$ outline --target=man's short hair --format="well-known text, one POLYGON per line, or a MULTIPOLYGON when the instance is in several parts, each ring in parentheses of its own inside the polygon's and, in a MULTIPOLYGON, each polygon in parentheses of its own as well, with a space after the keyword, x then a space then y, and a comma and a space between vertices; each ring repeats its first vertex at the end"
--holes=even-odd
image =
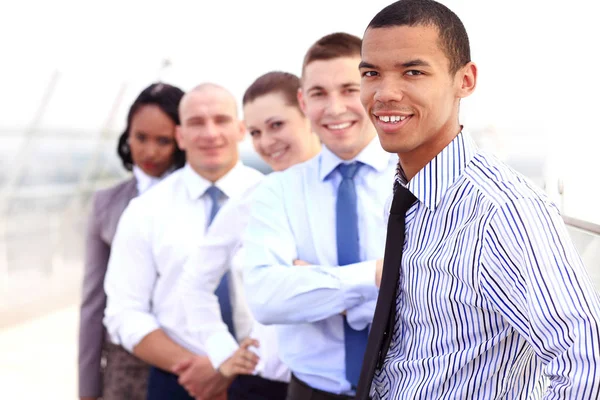
POLYGON ((347 33, 338 32, 324 36, 312 45, 307 52, 304 58, 302 69, 303 74, 307 65, 315 61, 319 61, 328 60, 345 57, 360 57, 362 40, 358 37, 347 33))
POLYGON ((242 104, 244 105, 255 100, 260 97, 273 93, 279 93, 285 98, 286 105, 296 107, 300 109, 297 96, 297 93, 300 86, 300 79, 295 75, 287 72, 277 71, 273 71, 265 74, 256 79, 246 90, 244 94, 242 104))
POLYGON ((400 0, 381 10, 368 25, 367 29, 401 26, 415 26, 420 25, 436 27, 439 33, 440 46, 445 53, 449 61, 449 69, 452 74, 456 73, 459 69, 471 61, 469 40, 465 27, 457 15, 445 6, 433 0, 400 0))

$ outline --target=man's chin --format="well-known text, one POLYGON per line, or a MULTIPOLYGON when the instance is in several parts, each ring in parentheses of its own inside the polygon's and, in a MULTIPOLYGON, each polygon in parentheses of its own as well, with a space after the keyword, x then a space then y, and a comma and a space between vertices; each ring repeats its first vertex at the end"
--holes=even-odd
POLYGON ((383 137, 379 134, 379 140, 382 148, 387 152, 396 154, 401 153, 406 151, 406 143, 398 143, 398 141, 393 140, 389 140, 390 138, 383 137))

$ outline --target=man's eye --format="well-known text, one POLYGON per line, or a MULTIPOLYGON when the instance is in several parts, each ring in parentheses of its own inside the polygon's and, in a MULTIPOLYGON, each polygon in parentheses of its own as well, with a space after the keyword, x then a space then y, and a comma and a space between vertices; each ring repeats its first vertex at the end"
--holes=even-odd
POLYGON ((372 77, 377 76, 378 73, 375 71, 367 71, 363 72, 362 76, 365 77, 372 77))
POLYGON ((416 70, 410 70, 405 73, 410 76, 422 75, 423 73, 420 71, 416 70))
POLYGON ((254 137, 260 135, 260 131, 258 130, 251 130, 249 133, 251 137, 254 137))

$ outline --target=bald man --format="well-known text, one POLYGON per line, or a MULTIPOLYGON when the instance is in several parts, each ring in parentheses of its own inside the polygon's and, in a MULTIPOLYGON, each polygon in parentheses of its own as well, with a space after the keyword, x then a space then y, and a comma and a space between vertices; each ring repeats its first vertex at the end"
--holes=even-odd
MULTIPOLYGON (((234 379, 238 373, 252 372, 259 359, 246 348, 254 343, 250 340, 243 344, 235 355, 241 362, 223 362, 223 369, 215 370, 207 356, 203 343, 184 328, 183 315, 174 289, 188 255, 198 246, 219 209, 226 201, 240 196, 262 178, 261 173, 239 163, 238 144, 246 133, 243 123, 238 119, 236 101, 228 91, 214 84, 203 84, 188 92, 181 101, 179 110, 181 123, 176 132, 177 143, 186 153, 186 166, 172 174, 146 193, 130 202, 120 220, 114 240, 105 281, 107 300, 104 322, 112 341, 152 365, 148 388, 148 399, 225 399, 227 392, 236 386, 234 379), (177 376, 185 370, 185 378, 177 376)), ((217 290, 224 322, 232 319, 227 282, 225 278, 217 290)))

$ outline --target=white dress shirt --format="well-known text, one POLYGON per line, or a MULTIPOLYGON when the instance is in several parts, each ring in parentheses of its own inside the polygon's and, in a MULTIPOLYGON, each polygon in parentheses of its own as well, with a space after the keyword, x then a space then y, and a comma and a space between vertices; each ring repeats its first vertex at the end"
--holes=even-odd
POLYGON ((218 301, 215 291, 225 273, 231 271, 229 277, 230 295, 232 299, 233 321, 238 342, 248 337, 259 340, 259 349, 254 349, 260 358, 255 373, 267 379, 288 382, 290 376, 289 369, 280 360, 278 352, 277 333, 275 327, 265 327, 255 321, 247 304, 242 281, 242 269, 243 255, 241 243, 242 234, 248 222, 253 194, 256 186, 250 188, 242 195, 224 205, 215 217, 204 239, 186 262, 177 292, 180 296, 181 307, 189 334, 201 341, 214 367, 217 368, 237 350, 239 346, 235 338, 231 335, 222 319, 218 301))
POLYGON ((355 329, 362 329, 372 321, 378 289, 375 284, 375 260, 382 258, 385 246, 386 224, 384 208, 393 186, 397 156, 385 153, 376 137, 354 160, 364 163, 354 178, 357 193, 360 252, 360 263, 339 267, 336 242, 336 199, 341 177, 335 168, 343 161, 326 148, 316 157, 306 162, 268 176, 255 193, 252 214, 243 240, 246 253, 244 282, 247 291, 249 304, 257 320, 266 324, 279 324, 280 352, 283 361, 298 378, 314 388, 333 393, 352 393, 350 383, 346 380, 344 333, 342 312, 346 311, 349 324, 355 329), (311 266, 293 266, 296 259, 308 262, 311 266))
MULTIPOLYGON (((174 290, 188 256, 204 238, 212 205, 210 198, 205 192, 211 183, 194 172, 191 166, 187 165, 163 180, 143 196, 133 199, 121 217, 113 243, 105 283, 107 302, 104 321, 112 342, 121 345, 130 351, 148 334, 160 328, 176 343, 198 354, 207 354, 200 341, 186 332, 181 312, 176 312, 180 304, 174 290)), ((238 196, 261 179, 262 173, 239 163, 215 184, 223 193, 223 201, 238 196)))
POLYGON ((164 174, 159 178, 151 176, 145 173, 141 168, 136 165, 134 165, 132 170, 133 174, 136 179, 136 186, 138 194, 142 194, 155 185, 161 181, 164 177, 168 176, 171 171, 169 171, 164 174))

